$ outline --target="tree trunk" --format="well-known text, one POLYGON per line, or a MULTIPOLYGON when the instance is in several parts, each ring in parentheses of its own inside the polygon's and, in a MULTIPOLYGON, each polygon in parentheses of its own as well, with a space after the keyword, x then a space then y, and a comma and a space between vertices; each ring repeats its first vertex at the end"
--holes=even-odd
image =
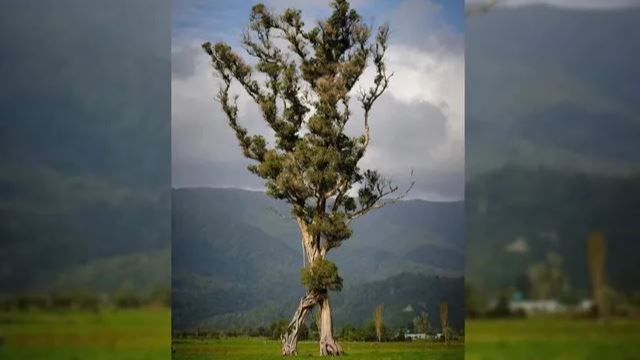
POLYGON ((338 356, 343 354, 343 350, 333 337, 333 333, 331 309, 330 300, 327 291, 319 301, 320 313, 320 356, 338 356))
MULTIPOLYGON (((305 320, 307 314, 317 303, 320 308, 320 323, 318 324, 320 333, 320 356, 337 356, 343 353, 342 349, 333 337, 333 331, 330 302, 327 289, 319 291, 309 291, 306 296, 302 298, 298 307, 285 333, 281 336, 282 344, 282 356, 288 356, 297 355, 297 342, 301 325, 305 320)), ((312 235, 303 219, 297 218, 297 222, 301 231, 302 241, 306 258, 305 264, 310 264, 319 258, 324 258, 326 255, 326 250, 320 250, 319 243, 312 235)))
POLYGON ((316 292, 310 292, 302 298, 298 307, 292 319, 287 328, 287 331, 281 336, 282 346, 282 356, 292 356, 297 355, 297 343, 300 330, 300 326, 305 321, 308 311, 316 305, 322 296, 316 292))

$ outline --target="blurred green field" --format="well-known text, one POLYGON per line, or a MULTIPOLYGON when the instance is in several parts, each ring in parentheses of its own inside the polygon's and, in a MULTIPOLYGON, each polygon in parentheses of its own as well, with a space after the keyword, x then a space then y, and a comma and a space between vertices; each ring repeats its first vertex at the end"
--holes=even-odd
POLYGON ((40 359, 69 360, 92 359, 100 360, 113 359, 133 360, 146 359, 170 359, 171 328, 170 310, 166 308, 147 308, 133 310, 105 310, 98 312, 84 312, 76 311, 54 312, 35 311, 19 312, 0 312, 0 359, 40 359))
MULTIPOLYGON (((263 360, 276 359, 282 359, 280 352, 280 345, 278 341, 255 338, 229 338, 217 340, 176 340, 176 353, 173 359, 180 360, 221 359, 230 359, 234 360, 249 359, 263 360)), ((417 359, 444 360, 462 360, 464 356, 464 346, 460 344, 445 345, 440 343, 429 343, 421 341, 414 342, 386 342, 382 343, 364 342, 340 342, 346 354, 345 358, 352 359, 412 360, 417 359)), ((298 344, 298 357, 307 358, 312 356, 319 357, 318 343, 313 341, 303 341, 298 344)))
POLYGON ((614 319, 604 323, 588 319, 581 320, 550 318, 530 318, 513 320, 466 320, 466 360, 565 359, 595 360, 608 359, 640 359, 640 320, 614 319))

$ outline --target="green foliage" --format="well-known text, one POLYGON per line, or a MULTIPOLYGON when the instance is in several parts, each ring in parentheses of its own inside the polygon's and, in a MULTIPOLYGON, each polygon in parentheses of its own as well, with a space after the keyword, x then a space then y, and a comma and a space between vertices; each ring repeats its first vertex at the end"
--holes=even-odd
MULTIPOLYGON (((374 320, 369 320, 362 329, 363 340, 371 342, 378 341, 378 335, 376 329, 376 325, 374 320)), ((381 326, 380 341, 388 341, 393 338, 392 330, 384 324, 381 326)))
POLYGON ((331 261, 324 259, 318 259, 311 264, 301 269, 301 279, 304 286, 309 290, 323 290, 325 289, 338 291, 342 290, 342 279, 338 274, 337 266, 331 261))
POLYGON ((115 299, 114 301, 116 306, 122 308, 136 308, 141 306, 143 302, 141 298, 137 295, 133 289, 129 287, 124 287, 118 291, 115 295, 115 299))
POLYGON ((489 318, 503 318, 520 317, 524 316, 524 312, 512 312, 509 305, 512 295, 512 291, 509 289, 504 289, 499 292, 495 305, 485 313, 489 318))
POLYGON ((529 270, 528 274, 532 288, 533 297, 537 299, 548 299, 552 298, 556 299, 561 297, 564 293, 568 292, 568 282, 563 267, 563 260, 560 255, 552 251, 547 254, 545 261, 532 265, 529 270))
POLYGON ((50 279, 40 279, 43 288, 66 292, 76 292, 75 289, 82 289, 87 292, 103 293, 112 296, 125 285, 135 290, 137 297, 157 296, 158 304, 166 304, 168 299, 160 299, 163 295, 157 292, 166 292, 170 289, 171 269, 171 249, 166 247, 161 249, 152 249, 147 251, 130 253, 94 260, 79 266, 72 266, 58 273, 50 279))
POLYGON ((420 314, 413 319, 413 329, 418 333, 426 333, 430 332, 431 328, 431 324, 430 319, 428 313, 424 312, 421 312, 420 314))
POLYGON ((144 296, 130 287, 124 287, 114 294, 110 296, 91 292, 86 290, 66 291, 54 291, 50 293, 39 293, 27 294, 5 295, 0 297, 0 311, 44 311, 59 312, 82 311, 99 312, 114 308, 119 308, 124 309, 142 307, 159 307, 170 308, 170 290, 163 285, 158 285, 148 296, 144 296))
POLYGON ((465 304, 466 318, 473 318, 481 316, 487 311, 488 301, 485 295, 472 284, 469 281, 465 280, 464 285, 464 298, 465 304))
MULTIPOLYGON (((341 330, 339 334, 339 339, 343 341, 359 341, 378 342, 378 335, 376 330, 375 321, 368 321, 362 328, 358 328, 350 324, 345 325, 341 330)), ((396 341, 398 333, 402 333, 402 331, 392 329, 382 324, 380 337, 380 341, 396 341)), ((404 337, 403 339, 399 341, 404 341, 404 337)))
POLYGON ((290 322, 286 319, 283 318, 273 322, 270 326, 269 330, 270 334, 270 338, 274 340, 278 340, 282 337, 280 336, 285 333, 287 329, 289 323, 290 322))
POLYGON ((165 306, 167 307, 171 307, 171 289, 163 285, 156 285, 151 292, 147 301, 152 304, 165 306))
MULTIPOLYGON (((262 193, 228 189, 176 189, 173 193, 173 238, 182 245, 173 249, 173 327, 186 330, 196 327, 223 329, 266 326, 280 317, 287 317, 299 301, 304 288, 300 283, 300 257, 299 232, 294 221, 284 221, 277 213, 286 213, 287 203, 270 198, 262 193)), ((358 241, 331 255, 330 260, 338 264, 340 276, 344 278, 342 291, 331 295, 336 331, 348 322, 360 327, 377 303, 385 303, 385 323, 394 328, 409 323, 416 313, 401 311, 411 303, 415 310, 436 314, 439 301, 447 298, 451 307, 452 326, 458 329, 462 326, 463 308, 462 279, 413 275, 395 276, 404 272, 428 275, 435 269, 439 272, 453 271, 454 277, 462 271, 457 259, 444 254, 435 260, 419 254, 432 254, 436 249, 448 245, 461 255, 465 244, 459 226, 464 208, 462 203, 432 203, 424 201, 403 201, 362 218, 354 223, 354 236, 358 241), (420 302, 425 302, 426 308, 420 307, 420 302), (413 256, 409 261, 404 254, 413 256)))
POLYGON ((312 335, 309 326, 306 325, 306 323, 303 323, 300 325, 299 340, 305 341, 303 340, 310 340, 312 335))
POLYGON ((590 233, 597 229, 601 230, 606 237, 608 245, 607 280, 609 285, 622 292, 634 291, 640 281, 640 271, 634 254, 640 253, 640 244, 637 240, 637 220, 640 216, 640 208, 636 205, 640 200, 640 176, 632 174, 614 177, 554 170, 547 168, 528 169, 517 166, 507 166, 468 180, 466 188, 467 253, 474 255, 467 258, 467 278, 475 284, 483 286, 487 295, 496 291, 506 284, 513 284, 519 275, 526 273, 530 266, 544 261, 549 251, 556 251, 563 259, 563 268, 567 279, 573 289, 588 291, 591 287, 587 259, 586 241, 590 233), (519 237, 526 240, 529 249, 524 253, 503 251, 519 237))
POLYGON ((364 335, 361 329, 359 329, 354 326, 350 324, 346 324, 348 325, 343 326, 338 336, 340 340, 345 341, 364 341, 364 335))
POLYGON ((283 199, 292 205, 292 213, 304 223, 315 240, 314 247, 328 250, 340 246, 341 242, 350 237, 349 222, 374 208, 381 198, 398 190, 374 170, 361 170, 358 166, 369 143, 369 113, 374 103, 387 88, 390 77, 386 72, 384 57, 387 48, 388 26, 381 26, 372 40, 370 28, 346 0, 336 0, 331 2, 332 14, 307 32, 299 10, 287 9, 281 14, 274 14, 261 3, 252 7, 249 26, 241 42, 249 56, 255 59, 255 66, 250 65, 226 43, 203 43, 202 48, 210 57, 212 66, 223 82, 217 97, 242 150, 244 156, 252 161, 249 171, 264 179, 268 194, 277 199, 283 199), (230 95, 231 81, 237 82, 259 107, 264 120, 275 134, 275 144, 268 144, 263 136, 250 134, 238 121, 237 96, 230 95), (350 117, 350 93, 371 60, 375 69, 374 86, 360 94, 359 101, 364 111, 364 134, 357 136, 346 135, 345 129, 350 117), (359 207, 349 193, 354 186, 359 188, 359 207), (256 81, 255 71, 264 76, 265 82, 256 81), (274 42, 276 38, 283 39, 288 48, 274 42))
POLYGON ((0 228, 0 238, 4 239, 0 251, 0 261, 7 270, 0 273, 0 292, 15 293, 30 291, 48 292, 54 289, 66 292, 77 289, 112 294, 128 280, 132 286, 146 291, 151 289, 147 286, 163 281, 168 285, 170 281, 170 223, 166 220, 171 213, 169 187, 163 186, 161 191, 146 184, 132 187, 113 180, 108 177, 78 176, 62 171, 35 167, 27 169, 0 167, 0 187, 8 190, 0 194, 3 210, 0 214, 0 224, 11 224, 0 228))

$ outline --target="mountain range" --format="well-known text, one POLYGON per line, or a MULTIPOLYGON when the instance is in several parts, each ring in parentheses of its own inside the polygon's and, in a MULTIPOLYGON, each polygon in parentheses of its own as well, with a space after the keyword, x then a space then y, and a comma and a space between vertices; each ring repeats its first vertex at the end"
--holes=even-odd
POLYGON ((530 266, 542 261, 551 250, 563 257, 563 268, 573 289, 586 292, 590 289, 586 250, 587 239, 593 231, 602 231, 607 242, 607 283, 616 290, 630 293, 639 289, 640 273, 636 259, 640 251, 637 220, 640 216, 640 175, 616 176, 557 170, 549 168, 533 168, 511 165, 476 177, 467 183, 466 213, 467 247, 466 276, 468 280, 489 290, 495 290, 515 284, 517 278, 525 274, 530 266))
MULTIPOLYGON (((183 188, 173 190, 172 249, 173 328, 180 330, 198 328, 236 329, 246 326, 267 326, 276 319, 291 316, 304 290, 300 283, 300 269, 303 264, 299 234, 286 204, 271 199, 261 192, 232 189, 198 188, 183 188)), ((403 326, 410 322, 417 311, 426 311, 435 317, 440 301, 449 301, 452 324, 461 329, 463 321, 463 287, 462 276, 464 269, 464 204, 460 202, 431 202, 420 200, 412 200, 385 207, 353 223, 353 236, 328 257, 338 265, 345 289, 333 294, 336 327, 349 323, 360 326, 369 320, 376 305, 382 303, 385 307, 385 318, 388 325, 403 326)))

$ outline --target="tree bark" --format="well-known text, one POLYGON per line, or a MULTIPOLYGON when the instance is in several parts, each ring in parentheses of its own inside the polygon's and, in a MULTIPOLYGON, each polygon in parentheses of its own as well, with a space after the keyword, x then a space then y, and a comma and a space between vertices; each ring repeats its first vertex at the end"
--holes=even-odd
POLYGON ((343 351, 341 347, 333 337, 333 331, 331 309, 330 300, 327 291, 319 301, 320 313, 320 356, 338 356, 343 354, 343 351))
MULTIPOLYGON (((310 291, 302 298, 298 307, 285 333, 281 336, 282 346, 282 356, 289 356, 297 355, 297 343, 301 326, 305 320, 308 313, 316 304, 319 305, 320 323, 318 324, 320 333, 320 356, 338 356, 343 354, 342 347, 334 340, 333 333, 331 307, 327 289, 316 291, 310 291)), ((319 258, 324 258, 326 255, 326 250, 320 249, 318 241, 310 234, 307 224, 300 218, 296 219, 300 229, 306 257, 306 262, 310 264, 319 258)))
POLYGON ((300 326, 304 322, 309 311, 311 309, 316 305, 321 297, 321 294, 312 291, 306 294, 300 301, 300 303, 292 319, 287 328, 287 331, 281 336, 282 348, 282 356, 292 356, 297 355, 297 343, 300 330, 300 326))

